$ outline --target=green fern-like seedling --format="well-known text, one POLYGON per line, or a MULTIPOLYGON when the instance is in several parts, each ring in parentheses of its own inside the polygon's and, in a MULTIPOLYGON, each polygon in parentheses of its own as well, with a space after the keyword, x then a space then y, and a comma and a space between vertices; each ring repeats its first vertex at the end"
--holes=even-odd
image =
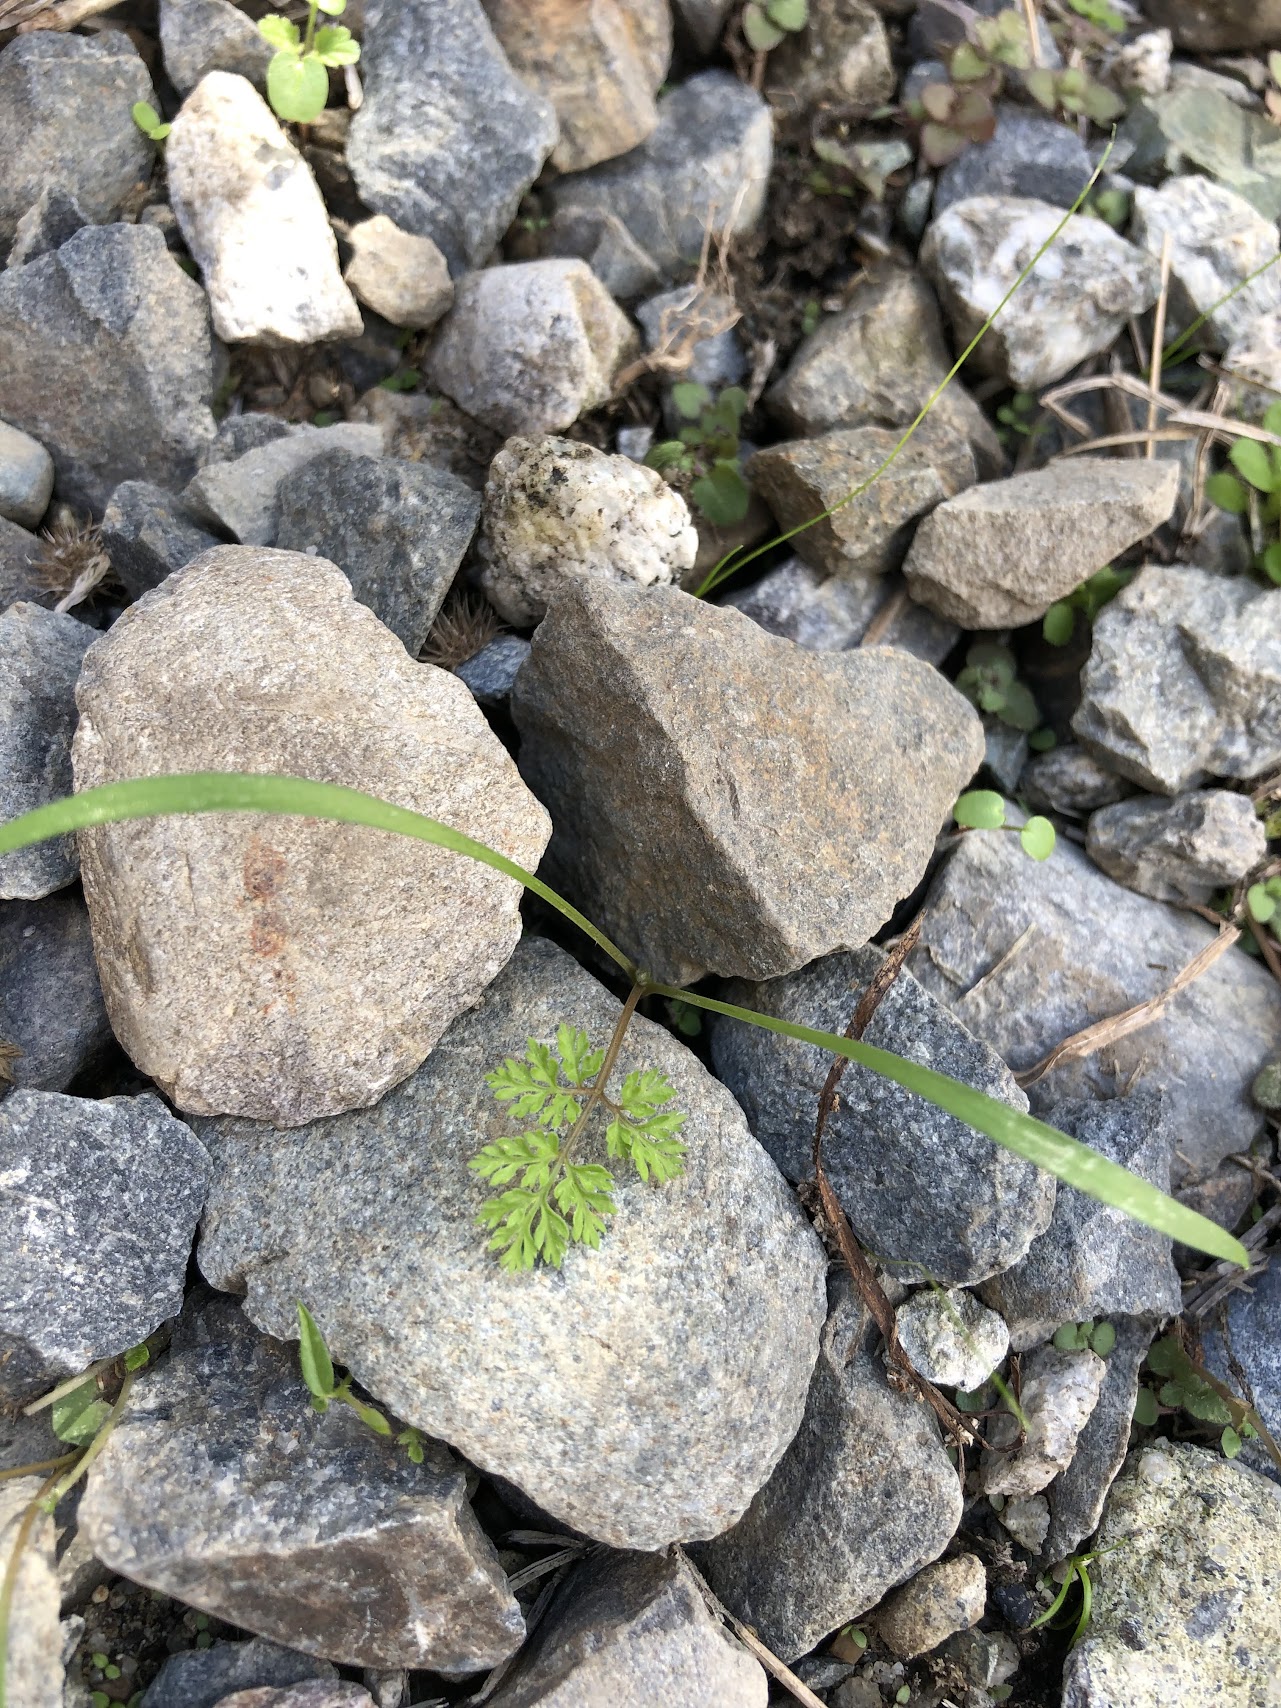
POLYGON ((632 1164, 642 1180, 662 1184, 682 1173, 685 1147, 676 1136, 686 1116, 666 1108, 676 1092, 655 1069, 628 1073, 616 1101, 605 1093, 606 1049, 594 1047, 586 1033, 562 1022, 554 1046, 530 1038, 523 1059, 508 1058, 485 1082, 514 1119, 533 1122, 525 1130, 488 1143, 468 1165, 490 1185, 504 1189, 482 1203, 477 1224, 491 1235, 488 1245, 506 1271, 517 1272, 533 1268, 540 1261, 559 1268, 571 1243, 598 1248, 609 1216, 615 1214, 614 1177, 606 1165, 571 1161, 571 1153, 597 1106, 609 1115, 605 1138, 608 1156, 632 1164))

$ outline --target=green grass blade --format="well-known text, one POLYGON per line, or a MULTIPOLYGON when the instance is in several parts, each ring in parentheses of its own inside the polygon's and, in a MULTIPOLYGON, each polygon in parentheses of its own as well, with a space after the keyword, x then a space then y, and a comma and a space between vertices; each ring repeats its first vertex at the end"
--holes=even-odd
POLYGON ((651 985, 656 992, 838 1054, 914 1092, 1060 1180, 1195 1249, 1249 1267, 1249 1256, 1240 1242, 1216 1224, 1085 1145, 1001 1101, 928 1068, 862 1042, 780 1020, 688 991, 651 985))
MULTIPOLYGON (((1194 319, 1184 331, 1163 349, 1162 356, 1162 367, 1168 367, 1185 359, 1181 352, 1205 323, 1251 284, 1281 260, 1281 250, 1249 274, 1194 319)), ((1150 370, 1146 377, 1150 379, 1150 370)))

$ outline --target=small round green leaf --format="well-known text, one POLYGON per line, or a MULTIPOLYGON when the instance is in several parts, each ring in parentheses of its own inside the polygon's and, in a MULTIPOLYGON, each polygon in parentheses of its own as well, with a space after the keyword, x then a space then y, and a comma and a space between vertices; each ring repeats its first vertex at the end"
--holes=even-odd
POLYGON ((1242 1443, 1241 1437, 1235 1428, 1230 1425, 1224 1428, 1220 1439, 1222 1451, 1227 1458, 1234 1459, 1240 1452, 1242 1443))
POLYGON ((1157 1399, 1150 1388, 1140 1387, 1136 1397, 1133 1415, 1135 1423, 1146 1428, 1156 1424, 1160 1414, 1157 1399))
POLYGON ((345 26, 325 26, 316 32, 314 50, 321 63, 329 68, 358 63, 360 56, 360 45, 352 38, 351 33, 345 26))
POLYGON ((277 116, 286 122, 311 123, 320 115, 328 100, 329 84, 326 69, 314 55, 300 57, 296 52, 280 51, 270 61, 267 74, 268 99, 277 116))
POLYGON ((953 816, 959 827, 969 829, 998 829, 1004 824, 1006 811, 1004 798, 994 790, 973 790, 962 794, 958 799, 953 810, 953 816))
POLYGON ((150 103, 139 101, 132 106, 131 113, 134 122, 143 132, 149 136, 160 122, 160 117, 157 111, 150 103))
POLYGON ((1053 852, 1056 841, 1056 833, 1053 825, 1047 818, 1037 815, 1028 819, 1020 830, 1020 840, 1025 853, 1031 858, 1039 862, 1048 859, 1053 852))
POLYGON ((1005 705, 1001 711, 1001 720, 1008 725, 1017 729, 1030 732, 1040 724, 1040 713, 1033 695, 1024 683, 1013 680, 1005 690, 1005 705))
POLYGON ((318 1399, 327 1400, 335 1392, 335 1377, 333 1364, 322 1333, 308 1309, 301 1301, 296 1301, 300 1340, 300 1362, 304 1380, 310 1392, 318 1399))
POLYGON ((1268 449, 1256 440, 1240 439, 1233 444, 1228 453, 1230 461, 1239 474, 1254 488, 1266 494, 1272 492, 1279 482, 1268 449))
POLYGON ((1252 918, 1259 923, 1268 923, 1277 912, 1277 902, 1263 883, 1257 883, 1250 886, 1247 892, 1247 907, 1252 918))
POLYGON ((1065 601, 1058 601, 1050 606, 1043 618, 1043 636, 1047 643, 1056 646, 1066 645, 1071 639, 1075 628, 1075 614, 1072 607, 1065 601))
POLYGON ((989 69, 987 62, 970 43, 963 41, 956 47, 951 59, 950 68, 953 80, 957 82, 973 81, 984 77, 989 69))
POLYGON ((778 28, 790 33, 795 33, 804 29, 808 21, 808 0, 766 0, 765 9, 769 20, 778 28))
POLYGON ((1057 744, 1057 738, 1053 730, 1047 727, 1032 732, 1029 736, 1029 746, 1032 751, 1042 753, 1053 750, 1057 744))
POLYGON ((341 15, 346 10, 347 0, 317 0, 318 9, 326 15, 336 17, 341 15))
POLYGON ((1248 510, 1249 500, 1247 490, 1235 476, 1225 471, 1210 475, 1205 482, 1206 497, 1219 508, 1232 514, 1243 514, 1248 510))
POLYGON ((124 1356, 124 1364, 127 1371, 134 1372, 146 1366, 150 1359, 150 1353, 146 1344, 142 1343, 127 1350, 124 1356))
POLYGON ((1109 1322, 1102 1322, 1097 1325, 1089 1336, 1089 1343, 1092 1350, 1100 1357, 1107 1357, 1115 1347, 1116 1341, 1116 1332, 1114 1326, 1109 1322))
POLYGON ((1272 541, 1260 555, 1260 566, 1273 582, 1281 585, 1281 541, 1272 541))
POLYGON ((736 463, 726 461, 716 463, 708 473, 693 483, 690 490, 693 501, 709 522, 718 527, 731 526, 745 518, 750 500, 749 489, 736 463))
POLYGON ((1053 1337, 1053 1344, 1056 1349, 1063 1351, 1077 1350, 1084 1344, 1080 1325, 1074 1322, 1070 1322, 1062 1325, 1057 1329, 1053 1337))
POLYGON ((711 396, 707 386, 696 382, 682 381, 673 385, 671 395, 673 405, 677 412, 684 420, 693 421, 698 419, 711 402, 711 396))
POLYGON ((768 52, 784 40, 785 32, 773 24, 761 6, 751 0, 743 14, 743 31, 749 47, 758 52, 768 52))

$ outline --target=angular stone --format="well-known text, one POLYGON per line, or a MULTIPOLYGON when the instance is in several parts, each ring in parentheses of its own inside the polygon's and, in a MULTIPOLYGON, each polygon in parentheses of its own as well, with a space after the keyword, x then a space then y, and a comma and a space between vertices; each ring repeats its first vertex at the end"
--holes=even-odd
POLYGON ((351 582, 354 595, 400 638, 412 657, 417 656, 464 557, 482 509, 478 496, 453 475, 428 465, 370 457, 337 447, 313 459, 295 476, 282 484, 277 542, 282 549, 312 553, 337 564, 351 582))
POLYGON ((509 439, 492 462, 485 490, 480 582, 490 601, 506 620, 521 628, 539 623, 561 588, 573 579, 598 579, 642 586, 672 583, 695 564, 699 540, 684 499, 653 469, 568 439, 550 437, 509 439))
POLYGON ((848 502, 840 502, 875 475, 892 453, 900 435, 890 430, 873 426, 839 430, 755 452, 747 466, 747 479, 769 504, 782 531, 787 531, 839 505, 831 515, 795 536, 796 553, 816 568, 851 578, 883 574, 900 566, 910 543, 914 522, 976 480, 975 456, 967 440, 948 428, 924 425, 892 465, 859 496, 848 502))
POLYGON ((928 1566, 903 1588, 895 1592, 878 1611, 875 1620, 877 1634, 894 1654, 908 1660, 927 1653, 958 1632, 971 1629, 984 1616, 988 1584, 984 1567, 977 1555, 962 1553, 928 1566))
POLYGON ((766 64, 771 99, 807 108, 823 105, 871 110, 893 100, 897 80, 886 30, 878 8, 866 0, 811 0, 805 29, 787 34, 766 64))
POLYGON ((697 1702, 718 1708, 764 1708, 769 1694, 767 1677, 759 1665, 708 1610, 693 1572, 679 1556, 660 1557, 632 1554, 579 1564, 563 1583, 527 1651, 490 1700, 493 1708, 597 1708, 598 1704, 635 1702, 649 1708, 689 1708, 697 1702))
POLYGON ((144 1694, 141 1708, 218 1708, 228 1693, 267 1686, 278 1688, 313 1679, 334 1680, 338 1676, 332 1664, 259 1638, 244 1642, 219 1641, 209 1648, 183 1651, 169 1656, 144 1694))
POLYGON ((1281 34, 1281 0, 1146 0, 1145 13, 1153 22, 1170 28, 1179 47, 1197 52, 1218 52, 1272 46, 1281 34))
POLYGON ((112 218, 131 190, 150 179, 155 150, 131 119, 132 104, 156 99, 149 75, 134 45, 123 31, 109 30, 91 37, 44 30, 16 36, 0 55, 0 157, 6 164, 0 188, 0 253, 8 249, 18 221, 46 190, 58 190, 75 199, 88 219, 102 223, 112 218))
POLYGON ((1000 1522, 1019 1545, 1035 1556, 1041 1551, 1049 1531, 1051 1519, 1048 1498, 1041 1493, 1006 1500, 998 1515, 1000 1522))
POLYGON ((1130 1708, 1161 1708, 1176 1700, 1182 1708, 1218 1708, 1229 1702, 1264 1708, 1281 1649, 1281 1605, 1274 1592, 1281 1569, 1281 1490, 1254 1473, 1198 1446, 1161 1441, 1134 1453, 1110 1492, 1095 1547, 1100 1551, 1091 1569, 1094 1586, 1092 1619, 1083 1641, 1070 1652, 1064 1668, 1064 1708, 1104 1708, 1123 1701, 1130 1708))
POLYGON ((896 1326, 902 1347, 916 1370, 935 1384, 970 1391, 979 1389, 1006 1356, 1010 1338, 1006 1325, 996 1313, 985 1308, 974 1295, 958 1287, 944 1291, 920 1287, 895 1310, 896 1326))
MULTIPOLYGON (((1198 168, 1247 199, 1267 220, 1281 217, 1281 141, 1270 118, 1261 111, 1246 110, 1219 88, 1185 82, 1183 86, 1133 102, 1118 136, 1117 162, 1131 178, 1156 179, 1198 168)), ((1232 83, 1234 95, 1240 92, 1240 84, 1232 83)))
MULTIPOLYGON (((85 652, 97 635, 75 618, 20 601, 0 614, 0 821, 19 816, 71 792, 71 743, 75 725, 74 688, 85 652)), ((0 898, 39 899, 75 881, 79 868, 74 836, 67 835, 0 856, 0 898)))
POLYGON ((529 655, 530 643, 520 636, 504 634, 490 642, 470 658, 455 666, 455 670, 481 706, 493 706, 505 701, 509 695, 519 670, 529 655))
MULTIPOLYGON (((739 1517, 797 1429, 822 1323, 825 1258, 789 1189, 752 1137, 729 1093, 665 1029, 634 1018, 617 1061, 619 1073, 654 1067, 673 1083, 685 1121, 686 1173, 659 1189, 617 1171, 614 1214, 598 1251, 572 1246, 562 1267, 504 1276, 474 1221, 487 1189, 466 1164, 486 1142, 513 1129, 484 1083, 485 1071, 568 1022, 605 1042, 621 1005, 562 952, 543 940, 526 939, 476 1007, 451 1026, 417 1074, 369 1110, 287 1134, 240 1120, 201 1123, 216 1158, 217 1181, 200 1248, 201 1269, 215 1285, 247 1291, 245 1310, 268 1332, 294 1333, 295 1298, 304 1293, 334 1354, 389 1409, 519 1488, 553 1518, 615 1547, 658 1549, 673 1541, 716 1534, 739 1517)), ((605 1161, 603 1138, 594 1124, 581 1158, 605 1161)))
POLYGON ((281 501, 311 461, 339 449, 362 458, 380 457, 386 432, 382 426, 364 423, 337 423, 322 430, 305 423, 237 452, 232 440, 229 459, 208 463, 182 492, 182 501, 201 524, 221 531, 244 545, 273 545, 280 525, 281 501))
POLYGON ((985 1493, 1017 1500, 1040 1493, 1071 1461, 1080 1434, 1097 1403, 1107 1369, 1104 1360, 1090 1349, 1063 1350, 1047 1345, 1024 1359, 1019 1400, 1026 1427, 1009 1410, 990 1421, 985 1437, 992 1445, 981 1454, 978 1483, 985 1493))
POLYGON ((38 440, 0 421, 0 516, 31 530, 37 527, 47 509, 52 492, 54 475, 52 459, 38 440))
POLYGON ((115 487, 126 479, 146 479, 172 487, 188 480, 213 441, 213 351, 206 294, 178 266, 155 227, 112 225, 83 227, 56 252, 0 274, 0 417, 40 440, 54 458, 57 495, 72 505, 100 513, 115 487))
MULTIPOLYGON (((1055 1192, 1053 1179, 928 1102, 859 1065, 849 1064, 841 1080, 840 1101, 825 1127, 824 1167, 857 1236, 883 1263, 904 1265, 908 1279, 920 1280, 922 1270, 946 1285, 975 1282, 1016 1262, 1049 1223, 1055 1192)), ((813 1177, 813 1141, 819 1097, 832 1060, 818 1048, 719 1016, 711 1028, 711 1051, 716 1070, 743 1107, 753 1131, 787 1176, 797 1181, 813 1177)), ((885 995, 864 1034, 867 1043, 905 1055, 1023 1110, 1027 1101, 998 1057, 966 1031, 904 971, 885 995)), ((789 976, 762 984, 735 986, 727 1000, 789 1022, 841 1034, 884 957, 870 945, 851 954, 830 955, 789 976)))
POLYGON ((631 324, 587 266, 582 261, 553 259, 493 267, 466 276, 458 284, 455 306, 442 324, 428 362, 431 381, 485 426, 505 435, 557 432, 571 426, 580 414, 610 399, 615 372, 638 342, 631 324))
POLYGON ((0 1104, 0 1170, 8 1188, 0 1200, 0 1266, 0 1399, 24 1400, 103 1357, 111 1357, 140 1342, 181 1308, 186 1268, 209 1177, 209 1157, 190 1129, 171 1115, 155 1094, 93 1101, 24 1089, 11 1092, 0 1104))
POLYGON ((1116 555, 1151 533, 1171 516, 1179 493, 1179 467, 1173 462, 1093 457, 1068 460, 972 488, 938 506, 919 526, 903 569, 910 595, 940 615, 966 628, 992 630, 1021 626, 1037 619, 1116 555))
POLYGON ((42 541, 26 530, 0 517, 0 615, 20 600, 51 607, 57 596, 41 572, 42 541))
MULTIPOLYGON (((1212 1312, 1201 1324, 1203 1357, 1206 1368, 1251 1402, 1274 1439, 1281 1435, 1281 1265, 1272 1256, 1265 1270, 1252 1276, 1248 1285, 1231 1291, 1221 1312, 1212 1312), (1244 1383, 1235 1375, 1234 1368, 1244 1374, 1244 1383)), ((1243 1440, 1241 1460, 1279 1482, 1281 1472, 1260 1440, 1243 1440)))
MULTIPOLYGON (((207 815, 146 820, 81 833, 82 867, 107 1009, 123 1047, 180 1107, 200 1113, 229 1112, 291 1125, 373 1102, 420 1064, 455 1014, 472 1004, 504 963, 520 933, 516 882, 448 851, 352 826, 292 817, 207 815)), ((73 762, 78 788, 151 771, 243 770, 347 784, 452 823, 527 867, 536 866, 548 835, 548 822, 463 685, 447 672, 412 662, 401 644, 352 595, 346 577, 324 559, 246 548, 222 548, 194 561, 131 607, 93 648, 81 675, 73 762)))
POLYGON ((908 599, 898 575, 850 580, 825 576, 798 558, 790 558, 748 588, 726 593, 718 602, 741 611, 769 633, 791 640, 810 651, 841 651, 857 646, 875 619, 895 600, 894 609, 879 634, 880 644, 898 648, 932 664, 941 664, 960 638, 958 629, 908 599))
MULTIPOLYGON (((897 268, 858 281, 842 311, 827 318, 800 344, 786 372, 767 394, 767 401, 791 433, 810 438, 831 428, 873 425, 906 428, 945 378, 952 363, 944 340, 937 302, 925 281, 913 271, 897 268)), ((935 403, 932 418, 970 439, 983 472, 993 474, 1003 467, 1003 450, 979 405, 954 381, 935 403)))
POLYGON ((1241 418, 1259 424, 1281 391, 1281 310, 1256 317, 1228 347, 1223 360, 1224 369, 1235 377, 1224 381, 1229 390, 1229 412, 1241 418))
MULTIPOLYGON (((1049 863, 1028 861, 1015 837, 1005 834, 967 834, 938 875, 927 898, 921 942, 909 965, 924 987, 950 1005, 960 1022, 1000 1053, 1015 1072, 1026 1072, 1064 1038, 1165 991, 1179 971, 1214 939, 1215 929, 1202 920, 1126 891, 1098 871, 1083 852, 1061 838, 1049 863)), ((1044 1114, 1064 1099, 1117 1097, 1138 1077, 1165 1094, 1176 1189, 1206 1178, 1230 1152, 1248 1150, 1262 1130, 1262 1114, 1250 1103, 1249 1086, 1281 1034, 1281 993, 1267 971, 1237 952, 1214 963, 1149 1025, 1084 1058, 1061 1063, 1029 1087, 1034 1113, 1044 1114)))
POLYGON ((201 553, 222 543, 220 537, 201 527, 182 498, 148 481, 123 481, 112 493, 101 522, 101 539, 115 575, 131 599, 136 599, 201 553))
MULTIPOLYGON (((1128 318, 1151 308, 1159 292, 1159 269, 1151 258, 1098 219, 1079 215, 1072 217, 979 344, 972 359, 981 371, 998 376, 1019 389, 1036 390, 1059 379, 1085 358, 1109 346, 1128 318)), ((971 340, 1063 218, 1061 209, 1031 198, 984 194, 954 204, 930 225, 921 249, 921 265, 937 289, 958 346, 971 340)))
POLYGON ((605 207, 565 207, 555 210, 544 236, 544 252, 550 256, 585 260, 603 287, 621 303, 659 290, 665 281, 663 272, 634 239, 620 218, 605 207))
POLYGON ((866 941, 921 878, 945 814, 982 757, 981 726, 971 707, 929 665, 884 648, 836 654, 805 653, 766 634, 735 610, 711 607, 675 589, 628 590, 595 580, 567 587, 540 626, 512 694, 524 775, 555 816, 551 881, 588 904, 596 922, 658 978, 685 984, 712 972, 759 979, 795 970, 816 956, 866 941))
POLYGON ((5 1064, 12 1084, 45 1091, 62 1091, 113 1042, 95 965, 87 913, 78 892, 65 891, 36 901, 10 901, 0 907, 0 1041, 18 1049, 22 1054, 5 1064))
POLYGON ((552 104, 522 83, 504 57, 478 0, 374 0, 367 6, 361 69, 365 98, 351 125, 346 154, 363 202, 410 233, 433 239, 455 273, 484 265, 557 140, 558 125, 552 104))
POLYGON ((381 213, 350 228, 348 239, 353 253, 343 275, 347 285, 357 298, 397 327, 421 329, 435 325, 453 304, 454 291, 445 257, 432 239, 403 231, 381 213))
POLYGON ((1077 738, 1109 766, 1154 792, 1173 795, 1204 781, 1207 774, 1250 780, 1281 763, 1281 589, 1262 591, 1247 577, 1223 577, 1194 567, 1149 565, 1096 617, 1091 654, 1082 672, 1082 700, 1072 726, 1077 738), (1153 681, 1162 683, 1159 698, 1149 691, 1153 681))
POLYGON ((408 1666, 455 1674, 484 1670, 514 1653, 525 1625, 494 1550, 467 1503, 464 1471, 438 1442, 424 1442, 424 1463, 415 1466, 395 1443, 377 1436, 345 1405, 317 1416, 299 1370, 296 1347, 259 1334, 232 1300, 216 1299, 186 1313, 176 1327, 170 1355, 139 1387, 89 1476, 78 1519, 97 1557, 114 1571, 286 1646, 353 1666, 408 1666))
MULTIPOLYGON (((64 1708, 64 1673, 59 1616, 59 1590, 55 1562, 55 1530, 52 1515, 37 1515, 18 1564, 7 1627, 4 1678, 8 1701, 16 1708, 64 1708)), ((43 1492, 43 1475, 0 1482, 0 1558, 10 1562, 27 1507, 43 1492)))
POLYGON ((1034 755, 1025 766, 1020 778, 1020 792, 1036 810, 1083 816, 1101 807, 1109 806, 1133 793, 1133 784, 1106 767, 1083 747, 1066 742, 1046 753, 1034 755))
POLYGON ((1175 334, 1196 319, 1215 348, 1221 349, 1247 331, 1258 316, 1281 307, 1281 276, 1275 266, 1247 285, 1244 281, 1278 254, 1279 239, 1275 221, 1263 217, 1247 199, 1201 175, 1170 178, 1158 189, 1136 187, 1131 228, 1134 241, 1159 260, 1165 238, 1169 236, 1171 263, 1168 326, 1175 334))
POLYGON ((688 363, 679 378, 714 389, 739 383, 747 376, 748 363, 735 327, 740 313, 730 296, 696 284, 677 287, 652 297, 635 309, 636 317, 644 332, 647 350, 687 351, 688 363))
POLYGON ((838 1627, 867 1611, 890 1589, 939 1556, 958 1527, 962 1512, 961 1487, 945 1453, 933 1415, 917 1399, 890 1389, 877 1348, 879 1335, 846 1277, 832 1281, 832 1305, 800 1429, 774 1473, 735 1528, 698 1552, 699 1563, 715 1593, 785 1661, 797 1658, 838 1627))
POLYGON ((44 190, 17 222, 14 237, 6 263, 6 268, 14 268, 60 248, 77 231, 91 223, 74 198, 57 188, 44 190))
POLYGON ((323 200, 309 169, 251 82, 225 71, 210 71, 181 106, 165 148, 169 196, 187 245, 204 278, 215 332, 227 342, 285 347, 359 336, 364 326, 359 310, 339 272, 337 247, 323 200))
POLYGON ((374 1708, 374 1700, 364 1688, 352 1682, 315 1680, 279 1688, 267 1687, 244 1690, 224 1698, 217 1708, 374 1708))
POLYGON ((252 18, 229 0, 160 0, 159 33, 166 74, 176 90, 186 96, 212 71, 234 74, 246 79, 262 92, 266 90, 267 68, 274 51, 258 30, 252 18))
POLYGON ((1207 789, 1178 796, 1174 800, 1146 797, 1119 802, 1094 813, 1089 822, 1086 848, 1091 858, 1118 883, 1157 900, 1208 905, 1215 890, 1233 886, 1267 855, 1267 838, 1250 796, 1219 789, 1207 789))
POLYGON ((624 153, 646 141, 659 121, 654 96, 666 77, 671 56, 672 20, 667 0, 539 0, 482 0, 489 21, 509 62, 520 77, 554 106, 561 135, 550 156, 550 164, 561 173, 576 172, 624 153))
POLYGON ((1073 204, 1090 176, 1093 164, 1088 151, 1074 128, 1046 115, 1003 103, 997 109, 997 128, 990 142, 973 143, 939 173, 933 204, 935 218, 955 203, 982 194, 1036 199, 1065 209, 1073 204))
MULTIPOLYGON (((1064 1323, 1127 1315, 1159 1321, 1180 1314, 1181 1292, 1168 1238, 1098 1200, 1060 1182, 1049 1227, 1034 1239, 1023 1261, 985 1283, 982 1298, 1007 1321, 1013 1350, 1026 1352, 1048 1338, 1064 1323)), ((1164 1191, 1170 1190, 1171 1136, 1160 1097, 1139 1084, 1129 1095, 1107 1101, 1077 1100, 1055 1104, 1045 1115, 1048 1123, 1164 1191)))
POLYGON ((729 237, 750 233, 763 213, 772 158, 771 111, 757 92, 727 72, 709 69, 691 77, 658 100, 658 126, 643 144, 620 158, 558 180, 550 190, 555 210, 613 214, 661 275, 671 278, 698 261, 708 230, 729 237))

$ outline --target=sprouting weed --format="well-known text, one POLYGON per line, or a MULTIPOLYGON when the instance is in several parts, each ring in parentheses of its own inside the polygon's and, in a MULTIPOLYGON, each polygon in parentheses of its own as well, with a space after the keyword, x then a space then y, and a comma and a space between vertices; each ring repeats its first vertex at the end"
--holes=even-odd
POLYGON ((1061 1351, 1078 1350, 1091 1350, 1100 1357, 1107 1357, 1116 1345, 1116 1330, 1110 1322, 1095 1323, 1091 1320, 1062 1324, 1053 1337, 1053 1345, 1061 1351))
POLYGON ((787 35, 802 32, 808 21, 808 0, 748 0, 742 19, 744 37, 749 47, 758 52, 768 52, 784 41, 787 35))
POLYGON ((1051 645, 1062 646, 1071 641, 1076 627, 1076 612, 1083 612, 1087 622, 1092 622, 1100 610, 1133 580, 1134 570, 1117 570, 1109 564, 1092 575, 1063 600, 1057 601, 1048 608, 1042 620, 1042 636, 1051 645))
MULTIPOLYGON (((300 1301, 296 1301, 299 1330, 299 1355, 303 1379, 312 1397, 312 1408, 323 1415, 331 1403, 346 1404, 376 1435, 392 1439, 392 1427, 385 1415, 376 1407, 357 1398, 352 1391, 352 1378, 350 1373, 338 1379, 324 1336, 306 1306, 300 1301)), ((401 1430, 394 1438, 396 1445, 405 1445, 410 1462, 421 1465, 424 1457, 423 1436, 412 1426, 401 1430)))
POLYGON ((953 809, 953 816, 958 827, 964 830, 1017 830, 1025 853, 1038 862, 1050 858, 1056 843, 1056 834, 1053 823, 1038 814, 1028 818, 1022 826, 1006 825, 1006 801, 997 791, 980 789, 966 792, 959 797, 953 809))
POLYGON ((749 400, 741 387, 727 387, 714 399, 705 384, 683 380, 672 387, 672 402, 684 422, 676 439, 657 442, 646 455, 645 464, 670 477, 689 482, 689 497, 706 519, 716 527, 732 526, 746 516, 751 492, 738 464, 741 421, 749 400))
POLYGON ((1219 1431, 1219 1444, 1226 1458, 1236 1458, 1243 1441, 1259 1437, 1257 1414, 1249 1406, 1220 1390, 1205 1370, 1195 1364, 1175 1333, 1158 1338, 1147 1352, 1146 1368, 1160 1386, 1144 1385, 1139 1388, 1133 1413, 1135 1424, 1151 1427, 1164 1414, 1180 1412, 1195 1423, 1219 1431))
MULTIPOLYGON (((1246 518, 1251 531, 1256 567, 1275 583, 1281 586, 1281 447, 1242 437, 1233 444, 1228 454, 1234 472, 1213 473, 1205 483, 1206 496, 1221 509, 1246 518)), ((1281 433, 1281 400, 1268 407, 1263 419, 1264 429, 1275 434, 1281 433)))
POLYGON ((978 641, 971 645, 966 654, 966 664, 956 679, 956 687, 982 712, 993 715, 1008 726, 1025 731, 1033 731, 1041 719, 1031 690, 1018 678, 1015 658, 1009 647, 993 641, 978 641))
MULTIPOLYGON (((1070 1642, 1072 1647, 1079 1643, 1088 1628, 1092 1612, 1093 1598, 1093 1586, 1088 1567, 1102 1555, 1115 1550, 1119 1543, 1112 1546, 1072 1555, 1063 1567, 1064 1575, 1052 1603, 1027 1628, 1034 1629, 1051 1621, 1064 1605, 1074 1584, 1079 1584, 1081 1597, 1080 1609, 1070 1642)), ((1047 1589, 1051 1580, 1045 1580, 1047 1589)))
POLYGON ((605 1093, 610 1051, 592 1046, 587 1034, 564 1023, 558 1027, 555 1047, 529 1038, 523 1059, 510 1058, 486 1077, 488 1086, 514 1119, 533 1122, 525 1130, 487 1144, 468 1165, 489 1184, 506 1189, 482 1203, 477 1224, 491 1233, 487 1249, 500 1255, 501 1266, 512 1273, 533 1268, 539 1260, 559 1268, 571 1243, 599 1247, 607 1218, 615 1213, 614 1179, 607 1165, 573 1162, 571 1154, 597 1105, 609 1115, 604 1139, 608 1157, 632 1165, 642 1180, 663 1184, 683 1173, 685 1146, 676 1136, 686 1116, 666 1107, 677 1094, 658 1071, 649 1069, 628 1073, 615 1102, 605 1093))
POLYGON ((297 24, 279 14, 266 15, 258 25, 260 34, 276 51, 267 69, 267 95, 272 108, 280 120, 305 124, 313 122, 325 107, 329 93, 328 68, 353 65, 360 59, 360 47, 345 26, 329 25, 317 28, 318 11, 335 18, 344 12, 347 0, 310 0, 305 32, 301 34, 297 24))

